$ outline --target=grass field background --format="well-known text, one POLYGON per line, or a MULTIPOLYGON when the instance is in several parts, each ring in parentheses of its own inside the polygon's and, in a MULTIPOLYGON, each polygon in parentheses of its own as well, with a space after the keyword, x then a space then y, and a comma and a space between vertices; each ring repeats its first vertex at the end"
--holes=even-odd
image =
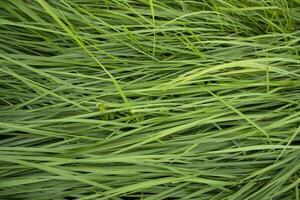
POLYGON ((102 199, 123 200, 281 200, 299 200, 300 148, 300 0, 294 0, 135 0, 44 0, 28 1, 7 0, 0 3, 0 188, 0 200, 74 200, 102 199))

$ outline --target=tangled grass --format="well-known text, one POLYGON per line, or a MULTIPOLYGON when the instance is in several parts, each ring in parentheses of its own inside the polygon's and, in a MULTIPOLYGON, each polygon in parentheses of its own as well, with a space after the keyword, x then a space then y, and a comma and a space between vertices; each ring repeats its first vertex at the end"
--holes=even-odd
POLYGON ((0 199, 7 200, 73 200, 103 199, 184 200, 299 200, 300 168, 300 69, 300 4, 299 0, 165 0, 161 1, 155 0, 35 0, 8 0, 0 2, 0 134, 0 199))

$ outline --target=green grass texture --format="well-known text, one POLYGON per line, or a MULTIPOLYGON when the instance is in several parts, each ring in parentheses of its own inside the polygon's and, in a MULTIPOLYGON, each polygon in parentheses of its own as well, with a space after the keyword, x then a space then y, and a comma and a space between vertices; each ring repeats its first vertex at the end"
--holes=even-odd
POLYGON ((300 166, 300 0, 1 0, 0 5, 0 200, 300 200, 300 166))

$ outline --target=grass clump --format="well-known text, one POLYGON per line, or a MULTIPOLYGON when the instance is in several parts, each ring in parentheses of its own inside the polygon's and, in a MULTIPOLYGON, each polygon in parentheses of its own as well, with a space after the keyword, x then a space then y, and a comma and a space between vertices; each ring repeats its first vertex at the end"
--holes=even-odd
POLYGON ((0 199, 66 200, 75 199, 83 200, 94 199, 141 199, 146 200, 171 199, 224 200, 299 199, 300 169, 300 62, 299 58, 300 42, 300 2, 296 0, 281 0, 267 1, 249 0, 233 1, 141 0, 137 1, 125 0, 98 1, 92 0, 54 0, 20 1, 8 0, 0 3, 0 89, 0 136, 0 199))

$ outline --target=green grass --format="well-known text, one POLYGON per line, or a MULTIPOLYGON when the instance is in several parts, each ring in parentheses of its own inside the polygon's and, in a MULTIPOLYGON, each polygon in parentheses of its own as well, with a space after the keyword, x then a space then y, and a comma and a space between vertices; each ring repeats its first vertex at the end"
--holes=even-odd
POLYGON ((0 199, 7 200, 73 200, 103 199, 122 200, 190 200, 299 200, 300 165, 300 0, 211 0, 207 1, 185 0, 103 0, 48 0, 26 1, 8 0, 0 2, 0 199))

